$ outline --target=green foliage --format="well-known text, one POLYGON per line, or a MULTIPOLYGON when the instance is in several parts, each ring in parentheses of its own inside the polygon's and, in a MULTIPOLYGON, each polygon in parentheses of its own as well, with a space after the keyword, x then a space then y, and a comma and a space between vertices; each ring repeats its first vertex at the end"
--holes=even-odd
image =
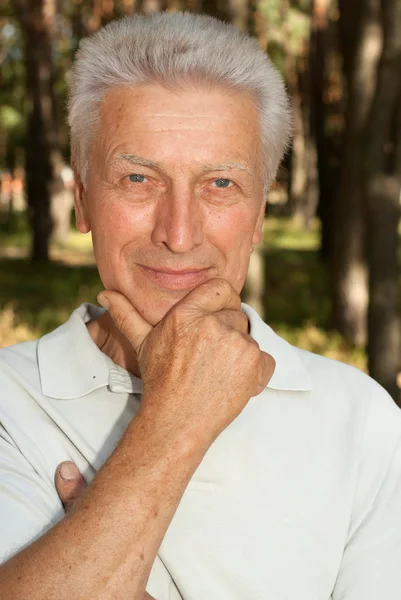
POLYGON ((268 42, 268 54, 276 65, 283 74, 285 73, 284 62, 287 55, 290 54, 295 56, 301 54, 304 46, 310 35, 310 13, 306 12, 304 7, 305 3, 297 3, 289 4, 287 10, 284 9, 282 0, 263 0, 258 3, 258 7, 265 20, 268 42))
POLYGON ((17 111, 14 107, 8 105, 0 106, 0 122, 2 126, 6 129, 11 130, 21 126, 23 121, 21 113, 17 111))
POLYGON ((52 330, 67 319, 72 310, 85 301, 95 302, 96 294, 101 290, 101 283, 95 266, 73 266, 55 262, 33 265, 28 259, 4 258, 0 260, 0 307, 11 307, 15 316, 14 327, 22 323, 36 335, 41 335, 52 330))
POLYGON ((284 219, 267 219, 264 230, 265 268, 265 319, 277 333, 296 346, 352 364, 362 369, 366 369, 366 358, 364 349, 353 346, 331 329, 330 322, 331 308, 328 270, 321 260, 318 251, 320 231, 316 221, 310 230, 305 230, 299 222, 284 219))

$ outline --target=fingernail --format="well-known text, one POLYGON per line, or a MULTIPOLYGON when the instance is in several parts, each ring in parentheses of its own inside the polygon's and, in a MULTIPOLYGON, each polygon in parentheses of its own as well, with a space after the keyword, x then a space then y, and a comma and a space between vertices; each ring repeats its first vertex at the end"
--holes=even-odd
POLYGON ((99 295, 98 293, 97 300, 98 302, 103 308, 108 309, 109 307, 109 302, 107 297, 102 293, 100 293, 99 295))
POLYGON ((79 471, 75 464, 71 462, 66 462, 61 464, 59 468, 59 473, 62 479, 69 481, 79 479, 80 475, 79 471))

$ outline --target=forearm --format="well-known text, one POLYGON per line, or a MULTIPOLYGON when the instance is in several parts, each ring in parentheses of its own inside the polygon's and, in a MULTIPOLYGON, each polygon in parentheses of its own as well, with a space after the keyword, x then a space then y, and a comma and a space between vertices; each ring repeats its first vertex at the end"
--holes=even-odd
POLYGON ((0 567, 0 588, 4 597, 10 600, 28 597, 32 600, 52 599, 61 600, 73 598, 77 600, 142 600, 151 568, 164 535, 193 472, 201 461, 203 454, 188 442, 155 430, 150 419, 142 418, 138 415, 132 422, 115 451, 99 472, 86 492, 64 519, 38 540, 17 554, 0 567))

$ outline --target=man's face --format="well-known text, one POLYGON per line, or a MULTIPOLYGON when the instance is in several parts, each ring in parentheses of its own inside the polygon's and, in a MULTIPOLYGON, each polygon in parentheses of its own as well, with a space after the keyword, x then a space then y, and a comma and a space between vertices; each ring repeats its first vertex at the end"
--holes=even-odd
POLYGON ((102 103, 100 121, 91 149, 86 190, 78 185, 76 196, 77 225, 81 232, 92 231, 96 261, 105 289, 117 290, 126 296, 148 322, 154 325, 160 321, 169 309, 192 289, 211 278, 223 277, 240 293, 245 281, 252 245, 260 241, 264 211, 259 126, 257 111, 250 99, 242 94, 207 88, 169 91, 158 85, 117 87, 109 92, 102 103))

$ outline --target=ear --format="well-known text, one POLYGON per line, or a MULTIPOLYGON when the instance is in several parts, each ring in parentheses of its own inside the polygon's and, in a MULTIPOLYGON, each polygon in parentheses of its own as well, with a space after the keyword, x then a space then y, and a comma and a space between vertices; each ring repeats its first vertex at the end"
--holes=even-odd
POLYGON ((91 229, 87 203, 86 192, 85 188, 83 184, 79 173, 77 169, 75 164, 72 165, 74 173, 75 182, 74 195, 74 202, 75 212, 76 226, 78 230, 82 233, 88 233, 91 229))
POLYGON ((258 215, 252 239, 252 245, 257 245, 261 242, 263 233, 263 226, 265 215, 266 205, 266 201, 263 201, 260 209, 258 215))

